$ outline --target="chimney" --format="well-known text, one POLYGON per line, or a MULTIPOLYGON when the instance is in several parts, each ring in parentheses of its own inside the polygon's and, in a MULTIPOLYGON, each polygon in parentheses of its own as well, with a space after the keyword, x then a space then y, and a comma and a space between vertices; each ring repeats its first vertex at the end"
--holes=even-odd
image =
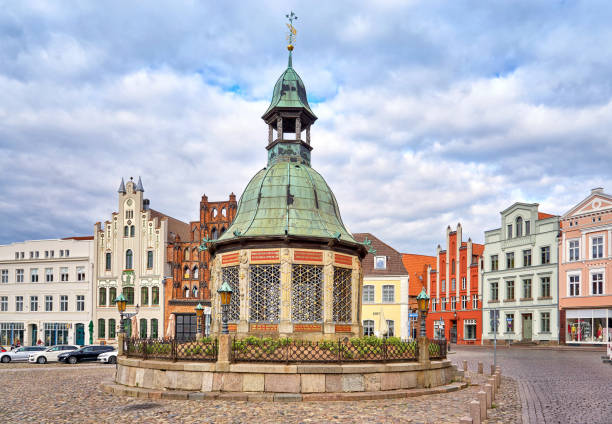
POLYGON ((603 193, 603 188, 601 187, 596 187, 591 190, 591 194, 602 193, 603 193))
POLYGON ((150 204, 150 200, 148 199, 143 199, 143 210, 149 210, 150 204))

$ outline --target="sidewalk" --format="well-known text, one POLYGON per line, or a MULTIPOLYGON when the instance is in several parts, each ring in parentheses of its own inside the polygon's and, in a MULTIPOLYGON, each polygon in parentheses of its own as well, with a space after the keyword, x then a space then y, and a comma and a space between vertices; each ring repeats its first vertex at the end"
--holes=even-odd
MULTIPOLYGON (((592 345, 588 346, 580 345, 545 345, 541 346, 535 345, 527 345, 513 344, 507 345, 503 343, 497 343, 497 349, 521 349, 544 350, 571 351, 596 352, 606 352, 606 345, 592 345)), ((449 353, 453 352, 457 349, 463 350, 466 349, 493 349, 494 345, 459 345, 453 344, 449 353)))

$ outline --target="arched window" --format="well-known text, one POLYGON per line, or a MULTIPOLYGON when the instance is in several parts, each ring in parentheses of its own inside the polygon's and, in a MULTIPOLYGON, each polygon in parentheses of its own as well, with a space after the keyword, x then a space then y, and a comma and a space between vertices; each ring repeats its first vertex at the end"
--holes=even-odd
POLYGON ((131 248, 126 251, 125 261, 125 265, 126 269, 133 269, 133 256, 131 248))
POLYGON ((115 319, 109 319, 108 322, 108 338, 110 339, 114 339, 116 336, 116 323, 115 319))
POLYGON ((198 279, 199 277, 199 268, 196 266, 194 266, 193 271, 193 279, 198 279))
POLYGON ((185 248, 184 253, 184 260, 187 261, 189 260, 189 249, 187 248, 185 248))
POLYGON ((195 241, 199 242, 200 240, 200 232, 198 228, 194 228, 193 233, 193 241, 195 241))
POLYGON ((213 218, 217 217, 218 213, 217 209, 215 208, 213 208, 212 211, 212 216, 213 218))
POLYGON ((198 290, 196 286, 195 285, 192 289, 192 297, 197 298, 198 296, 198 290))
POLYGON ((129 235, 129 228, 126 224, 126 226, 124 226, 124 237, 128 237, 129 235))
POLYGON ((106 252, 105 257, 105 269, 106 271, 110 271, 112 266, 112 255, 110 252, 106 252))
POLYGON ((225 227, 222 227, 220 231, 220 236, 223 235, 226 230, 225 227))
POLYGON ((226 217, 227 215, 227 211, 225 207, 223 207, 222 212, 221 210, 222 216, 226 217))
POLYGON ((103 319, 98 319, 98 338, 102 339, 105 338, 105 320, 103 319))
POLYGON ((451 268, 451 273, 454 274, 455 272, 455 261, 453 258, 451 268))
POLYGON ((159 305, 159 287, 155 286, 153 286, 151 292, 152 290, 152 305, 159 305))
POLYGON ((134 237, 135 235, 135 227, 133 224, 130 228, 130 237, 134 237))
POLYGON ((183 296, 184 298, 188 298, 190 293, 189 288, 186 286, 184 286, 183 291, 183 296))
POLYGON ((184 279, 189 279, 190 271, 188 266, 186 265, 185 264, 184 271, 184 279))
POLYGON ((194 247, 192 250, 192 252, 191 257, 193 261, 197 261, 198 259, 198 251, 197 247, 194 247))
POLYGON ((106 306, 107 304, 106 295, 107 291, 106 288, 102 287, 100 287, 99 290, 99 301, 98 305, 101 306, 106 306))
POLYGON ((213 228, 211 232, 211 238, 212 240, 216 240, 217 238, 217 229, 215 228, 213 228))
POLYGON ((523 227, 522 222, 523 224, 522 216, 521 218, 520 216, 516 218, 516 236, 521 238, 522 234, 523 227))
POLYGON ((141 318, 140 321, 140 338, 147 338, 147 321, 145 318, 141 318))

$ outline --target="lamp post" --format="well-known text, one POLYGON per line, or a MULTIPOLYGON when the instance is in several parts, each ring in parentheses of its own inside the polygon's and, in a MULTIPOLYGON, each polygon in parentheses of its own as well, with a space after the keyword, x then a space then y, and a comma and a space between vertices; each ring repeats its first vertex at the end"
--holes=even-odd
POLYGON ((198 337, 202 338, 202 331, 203 325, 202 320, 204 308, 201 304, 202 303, 198 303, 198 304, 195 308, 198 324, 198 329, 197 333, 198 337))
POLYGON ((117 305, 117 308, 120 314, 120 333, 126 334, 125 333, 124 319, 129 319, 138 314, 139 310, 139 305, 136 305, 136 311, 133 313, 127 313, 125 312, 127 304, 127 300, 123 295, 121 292, 114 301, 117 305))
POLYGON ((426 328, 425 321, 428 309, 429 303, 429 298, 423 286, 422 290, 417 297, 417 302, 420 313, 421 311, 420 335, 420 337, 426 337, 426 328))
POLYGON ((221 286, 217 291, 220 296, 222 311, 222 329, 221 334, 229 334, 228 327, 228 321, 227 312, 230 302, 233 291, 231 287, 227 282, 223 282, 221 286))

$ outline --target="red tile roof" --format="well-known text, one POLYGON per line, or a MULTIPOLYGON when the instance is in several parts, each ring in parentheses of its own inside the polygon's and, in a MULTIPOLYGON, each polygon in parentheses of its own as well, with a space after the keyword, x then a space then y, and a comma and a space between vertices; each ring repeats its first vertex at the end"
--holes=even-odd
POLYGON ((538 220, 550 218, 556 216, 556 215, 540 212, 538 212, 538 220))
POLYGON ((421 292, 422 287, 426 287, 427 281, 427 267, 429 264, 434 270, 437 258, 433 256, 414 254, 404 254, 402 256, 402 261, 405 268, 409 275, 409 296, 416 296, 421 292))
POLYGON ((363 242, 367 237, 372 243, 372 247, 377 250, 376 256, 387 256, 386 270, 374 269, 374 258, 372 254, 367 254, 362 263, 364 275, 380 276, 395 275, 407 275, 408 273, 403 265, 401 252, 399 252, 370 233, 356 233, 352 236, 359 242, 363 242))
POLYGON ((61 239, 63 240, 92 240, 95 238, 92 236, 74 236, 72 237, 67 237, 61 239))

